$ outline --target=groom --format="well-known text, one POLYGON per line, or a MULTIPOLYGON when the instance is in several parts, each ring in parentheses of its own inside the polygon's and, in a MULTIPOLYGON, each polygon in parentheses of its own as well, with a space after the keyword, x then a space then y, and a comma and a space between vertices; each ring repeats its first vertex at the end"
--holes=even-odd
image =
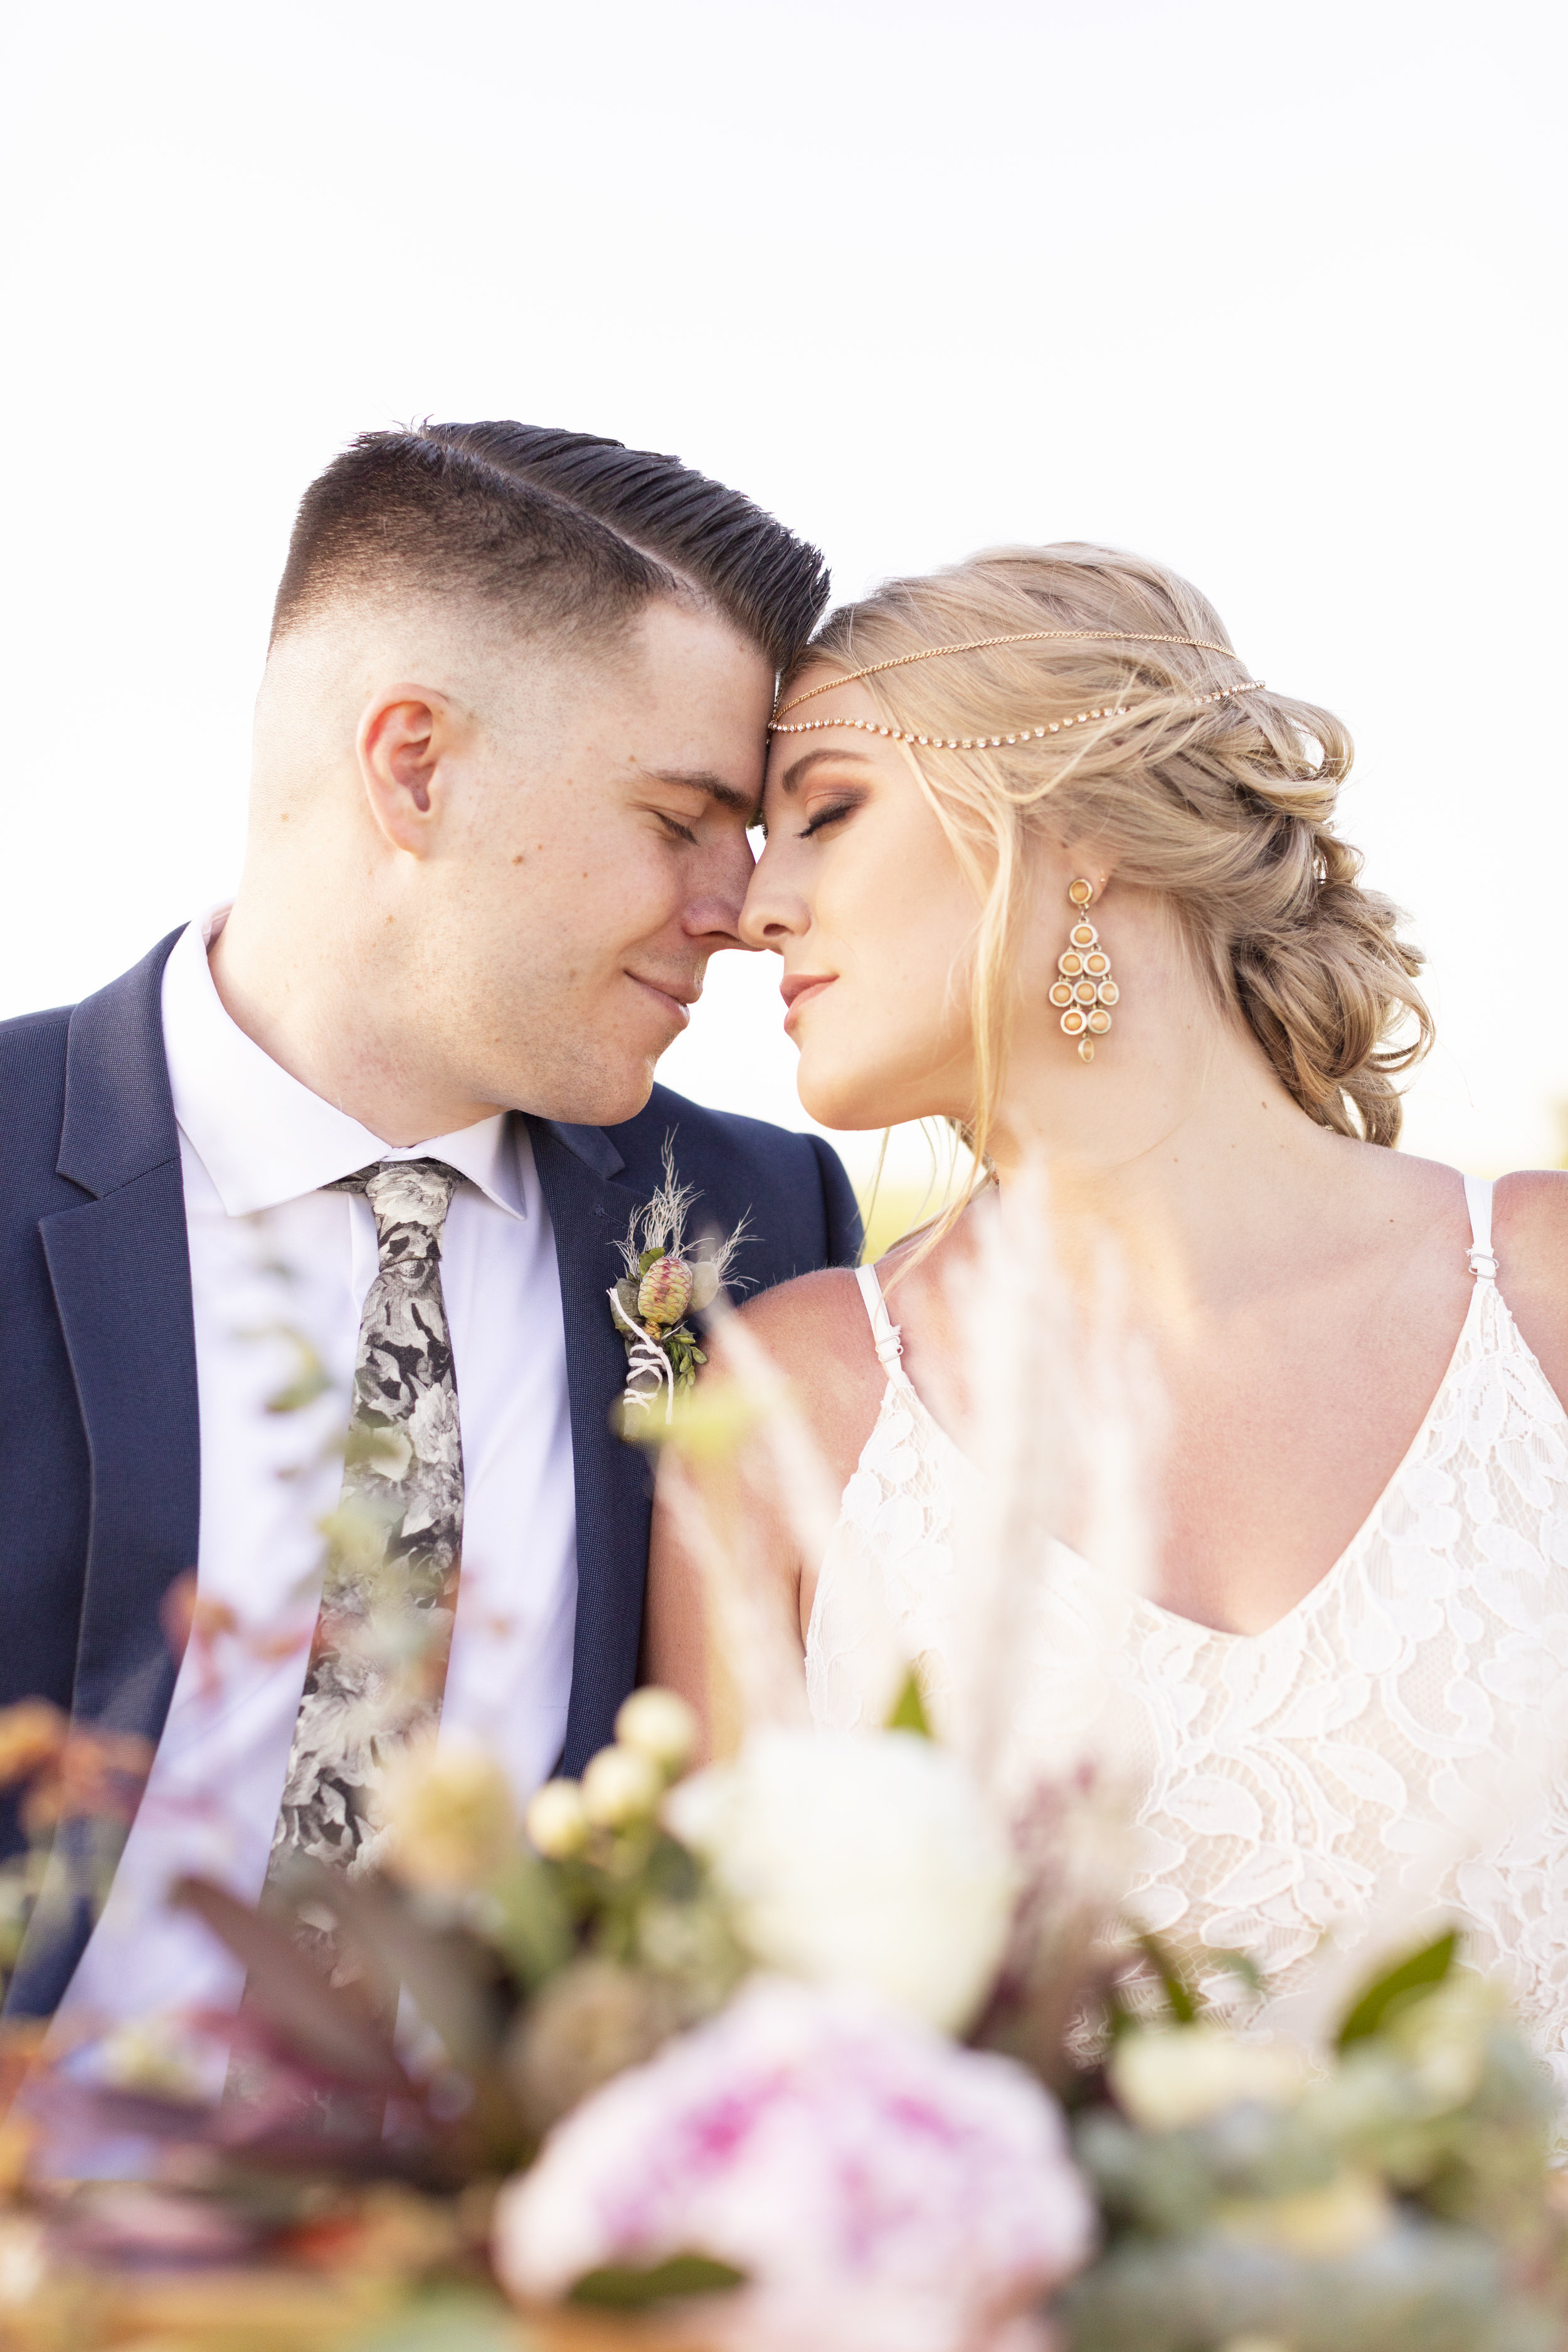
POLYGON ((605 1295, 621 1269, 615 1245, 657 1186, 667 1141, 701 1228, 750 1224, 741 1271, 759 1286, 856 1255, 859 1222, 839 1162, 816 1140, 700 1108, 652 1085, 656 1062, 687 1023, 710 956, 737 940, 775 673, 808 635, 826 594, 821 559, 742 498, 665 458, 594 437, 493 422, 363 436, 305 492, 283 576, 258 706, 247 856, 234 906, 163 940, 136 968, 80 1004, 0 1027, 0 1301, 10 1393, 0 1442, 0 1700, 43 1696, 83 1725, 138 1735, 156 1753, 107 1908, 97 1930, 30 1936, 11 1984, 10 2011, 44 2016, 62 2001, 110 2018, 237 1999, 230 1964, 162 1902, 174 1877, 205 1868, 254 1900, 282 1816, 314 1851, 346 1832, 341 1788, 316 1757, 332 1661, 316 1630, 321 1519, 344 1496, 343 1397, 374 1372, 405 1469, 385 1569, 413 1549, 460 1566, 441 1720, 500 1752, 521 1793, 604 1744, 637 1668, 649 1507, 645 1463, 609 1427, 626 1363, 605 1295))

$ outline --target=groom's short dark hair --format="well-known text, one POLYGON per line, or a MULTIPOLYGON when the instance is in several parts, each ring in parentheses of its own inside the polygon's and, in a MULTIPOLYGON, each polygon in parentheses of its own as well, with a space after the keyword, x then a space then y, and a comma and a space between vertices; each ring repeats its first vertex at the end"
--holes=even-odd
POLYGON ((616 626, 656 597, 696 590, 783 669, 806 641, 827 599, 828 577, 822 556, 748 499, 665 456, 628 448, 616 440, 501 420, 361 435, 304 492, 272 618, 274 639, 343 602, 417 593, 466 595, 513 610, 521 623, 554 638, 616 626))

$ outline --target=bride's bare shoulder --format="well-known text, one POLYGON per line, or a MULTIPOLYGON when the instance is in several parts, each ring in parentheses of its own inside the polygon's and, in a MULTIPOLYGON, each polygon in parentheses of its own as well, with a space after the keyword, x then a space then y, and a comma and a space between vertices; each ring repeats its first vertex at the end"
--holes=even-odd
POLYGON ((833 1360, 868 1356, 876 1366, 865 1306, 855 1274, 843 1268, 811 1272, 763 1291, 740 1307, 741 1318, 751 1333, 781 1367, 791 1373, 826 1356, 833 1360))
POLYGON ((1526 1170, 1500 1179, 1495 1192, 1493 1245, 1498 1260, 1499 1286, 1521 1333, 1559 1396, 1568 1404, 1568 1171, 1526 1170))
POLYGON ((841 1475, 848 1476, 877 1417, 886 1377, 874 1349, 865 1304, 854 1274, 841 1269, 810 1273, 763 1293, 741 1308, 741 1320, 789 1380, 820 1446, 841 1475))
POLYGON ((1531 1262, 1568 1278, 1568 1171, 1531 1170, 1513 1172, 1499 1180, 1495 1191, 1494 1235, 1500 1245, 1505 1239, 1531 1262))

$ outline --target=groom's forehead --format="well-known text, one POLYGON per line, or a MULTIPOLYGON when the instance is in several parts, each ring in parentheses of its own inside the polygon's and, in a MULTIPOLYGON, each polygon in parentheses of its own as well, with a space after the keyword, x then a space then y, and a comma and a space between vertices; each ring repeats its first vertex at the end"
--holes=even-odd
POLYGON ((627 659, 600 673, 604 698, 586 701, 581 713, 602 757, 633 784, 656 785, 749 814, 760 799, 775 674, 763 654, 710 613, 665 609, 651 610, 628 636, 627 659))

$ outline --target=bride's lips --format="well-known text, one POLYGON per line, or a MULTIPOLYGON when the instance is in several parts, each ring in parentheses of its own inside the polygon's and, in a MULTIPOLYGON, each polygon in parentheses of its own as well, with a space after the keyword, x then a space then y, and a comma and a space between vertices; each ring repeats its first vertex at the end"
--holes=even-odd
POLYGON ((779 990, 787 1008, 784 1024, 786 1034, 790 1031, 801 1004, 810 996, 819 992, 833 984, 837 975, 795 974, 784 977, 779 990))
POLYGON ((688 983, 669 987, 630 971, 625 975, 656 999, 666 1012, 674 1017, 679 1027, 683 1029, 689 1022, 689 1007, 700 997, 700 986, 688 983))

